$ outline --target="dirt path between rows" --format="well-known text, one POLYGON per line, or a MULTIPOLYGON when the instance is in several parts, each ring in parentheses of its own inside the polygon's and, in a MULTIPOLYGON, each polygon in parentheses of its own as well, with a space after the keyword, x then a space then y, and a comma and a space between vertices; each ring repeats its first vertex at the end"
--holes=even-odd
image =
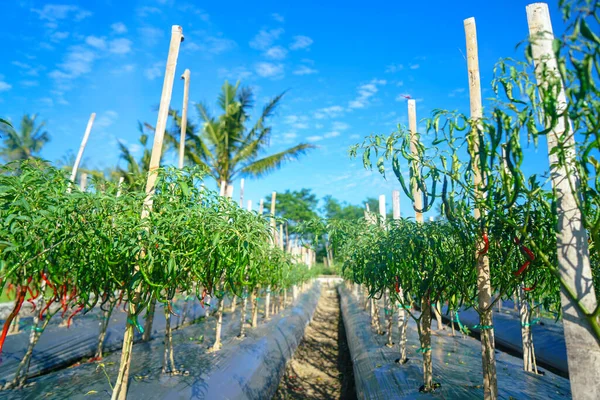
POLYGON ((341 317, 339 297, 336 289, 332 286, 323 288, 312 322, 306 329, 304 338, 287 367, 273 400, 296 399, 340 399, 349 400, 356 399, 352 364, 349 351, 347 346, 344 325, 341 317))

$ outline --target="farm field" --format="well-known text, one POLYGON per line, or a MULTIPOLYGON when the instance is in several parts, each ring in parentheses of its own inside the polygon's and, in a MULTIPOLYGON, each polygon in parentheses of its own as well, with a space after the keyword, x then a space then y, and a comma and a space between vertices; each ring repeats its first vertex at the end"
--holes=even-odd
POLYGON ((135 4, 52 3, 35 0, 6 5, 0 36, 5 38, 7 63, 0 63, 0 399, 507 399, 600 400, 600 3, 588 0, 481 2, 414 4, 317 4, 309 0, 301 10, 273 2, 193 5, 173 0, 142 0, 135 4))

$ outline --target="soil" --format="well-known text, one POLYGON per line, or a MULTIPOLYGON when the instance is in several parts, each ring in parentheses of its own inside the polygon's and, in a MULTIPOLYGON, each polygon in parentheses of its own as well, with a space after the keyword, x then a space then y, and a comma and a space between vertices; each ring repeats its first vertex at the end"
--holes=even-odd
POLYGON ((340 399, 349 400, 356 399, 354 384, 353 368, 340 309, 339 295, 333 286, 323 288, 312 322, 307 326, 303 340, 288 365, 273 400, 296 399, 340 399))

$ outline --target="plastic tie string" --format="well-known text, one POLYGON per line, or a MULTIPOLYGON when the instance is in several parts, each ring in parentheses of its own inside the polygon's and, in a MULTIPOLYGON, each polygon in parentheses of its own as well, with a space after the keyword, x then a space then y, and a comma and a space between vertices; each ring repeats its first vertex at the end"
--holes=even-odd
POLYGON ((135 316, 135 319, 131 319, 130 317, 127 318, 127 322, 135 326, 135 327, 142 335, 144 332, 144 328, 140 325, 138 321, 137 316, 135 316))
POLYGON ((421 348, 416 349, 416 352, 419 353, 425 353, 431 351, 431 348, 430 347, 424 348, 421 347, 421 348))
POLYGON ((473 329, 488 330, 489 330, 493 329, 493 325, 482 325, 478 324, 474 326, 473 325, 473 329))
POLYGON ((540 318, 536 318, 534 319, 529 323, 522 323, 521 325, 524 327, 529 327, 536 324, 540 321, 540 318))

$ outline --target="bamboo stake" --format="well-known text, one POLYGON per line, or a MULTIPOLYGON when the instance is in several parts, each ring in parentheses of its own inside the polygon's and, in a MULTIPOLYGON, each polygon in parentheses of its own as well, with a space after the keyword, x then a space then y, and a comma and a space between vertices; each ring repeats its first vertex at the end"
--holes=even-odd
MULTIPOLYGON (((410 137, 410 147, 411 153, 414 157, 418 157, 418 150, 417 146, 419 141, 419 137, 417 131, 416 102, 412 99, 408 99, 408 114, 410 137)), ((413 185, 412 189, 413 199, 414 197, 413 207, 415 210, 415 218, 417 222, 422 223, 423 219, 422 208, 423 210, 423 200, 422 193, 418 186, 419 185, 413 185)), ((413 166, 418 180, 420 178, 417 166, 417 160, 413 161, 413 166)))
POLYGON ((243 208, 244 200, 244 188, 245 180, 242 178, 240 182, 240 204, 239 202, 240 208, 243 208))
MULTIPOLYGON (((407 331, 408 319, 405 308, 403 303, 398 302, 398 326, 400 334, 400 338, 399 345, 400 356, 397 363, 404 364, 408 360, 407 355, 406 347, 407 339, 407 331)), ((392 194, 393 220, 399 220, 401 215, 400 210, 400 192, 396 189, 392 194)), ((400 292, 398 294, 401 299, 403 294, 401 287, 399 287, 400 292)))
MULTIPOLYGON (((479 330, 482 349, 482 365, 484 384, 484 400, 494 400, 498 398, 495 352, 495 343, 493 327, 493 313, 490 307, 492 294, 490 265, 488 257, 483 251, 484 241, 480 241, 478 246, 477 265, 478 307, 481 327, 491 327, 479 330)), ((476 195, 480 200, 484 195, 479 189, 483 181, 483 174, 479 167, 479 147, 480 121, 483 115, 482 106, 478 54, 477 37, 475 19, 470 17, 464 21, 466 39, 470 102, 470 115, 473 125, 471 141, 471 154, 476 195)), ((476 207, 473 214, 477 220, 481 220, 481 210, 476 207)))
POLYGON ((259 202, 259 209, 258 211, 259 215, 263 215, 264 211, 264 199, 261 198, 259 202))
MULTIPOLYGON (((427 392, 433 389, 432 363, 431 350, 431 303, 429 294, 426 294, 421 300, 422 315, 421 320, 421 333, 419 338, 423 357, 423 370, 424 388, 427 392)), ((423 200, 422 193, 418 186, 417 181, 420 177, 418 166, 418 148, 419 138, 417 130, 416 103, 414 99, 408 99, 408 113, 410 137, 410 147, 412 155, 415 159, 412 166, 415 172, 416 179, 413 184, 412 189, 413 199, 413 207, 415 211, 415 218, 417 223, 423 223, 423 200)))
POLYGON ((187 125, 187 118, 188 104, 189 92, 190 70, 186 69, 180 78, 184 80, 184 89, 182 111, 182 116, 180 137, 179 150, 179 157, 178 168, 182 170, 184 163, 184 154, 186 137, 187 125))
POLYGON ((96 114, 92 113, 90 116, 79 150, 71 173, 69 185, 67 189, 67 193, 71 193, 71 183, 76 181, 75 180, 80 163, 91 131, 96 114))
MULTIPOLYGON (((276 202, 276 191, 272 192, 271 207, 270 211, 271 215, 270 219, 270 223, 272 234, 272 243, 271 241, 272 246, 275 246, 277 241, 277 235, 275 218, 276 202)), ((269 320, 270 309, 271 291, 271 287, 272 286, 268 285, 266 290, 265 303, 265 320, 269 320)))
POLYGON ((400 218, 400 191, 396 190, 395 189, 392 193, 393 218, 395 220, 399 220, 400 218))
MULTIPOLYGON (((574 135, 571 121, 565 116, 557 119, 556 124, 547 135, 549 157, 553 187, 556 197, 556 204, 558 216, 557 239, 559 269, 561 284, 561 301, 570 380, 573 399, 600 399, 600 346, 592 325, 584 313, 583 308, 591 314, 598 306, 592 279, 589 256, 588 236, 582 221, 582 215, 577 203, 575 191, 579 188, 579 178, 577 172, 574 135), (563 152, 554 152, 561 142, 565 148, 563 152), (563 154, 565 166, 559 164, 559 154, 563 154), (577 302, 583 307, 578 307, 577 302)), ((560 78, 557 62, 553 50, 554 36, 548 6, 543 3, 534 3, 526 8, 536 75, 539 87, 549 90, 548 78, 555 79, 553 90, 557 100, 557 114, 562 116, 567 112, 567 101, 563 83, 560 78)))
POLYGON ((88 174, 86 173, 82 173, 80 176, 80 189, 83 193, 86 189, 87 185, 88 174))
POLYGON ((221 181, 220 184, 220 191, 219 196, 223 197, 224 196, 226 195, 227 183, 226 181, 221 181))
MULTIPOLYGON (((157 178, 157 171, 159 167, 165 130, 168 116, 176 66, 180 45, 183 40, 182 27, 174 25, 172 29, 170 45, 157 121, 146 186, 145 190, 146 196, 141 217, 143 219, 147 218, 152 208, 153 202, 152 194, 153 195, 157 178)), ((136 305, 139 301, 141 287, 137 286, 133 301, 129 302, 129 312, 126 325, 119 371, 117 379, 112 394, 112 400, 125 400, 127 393, 129 372, 131 360, 134 332, 136 305)), ((137 265, 134 270, 138 270, 137 265)))

